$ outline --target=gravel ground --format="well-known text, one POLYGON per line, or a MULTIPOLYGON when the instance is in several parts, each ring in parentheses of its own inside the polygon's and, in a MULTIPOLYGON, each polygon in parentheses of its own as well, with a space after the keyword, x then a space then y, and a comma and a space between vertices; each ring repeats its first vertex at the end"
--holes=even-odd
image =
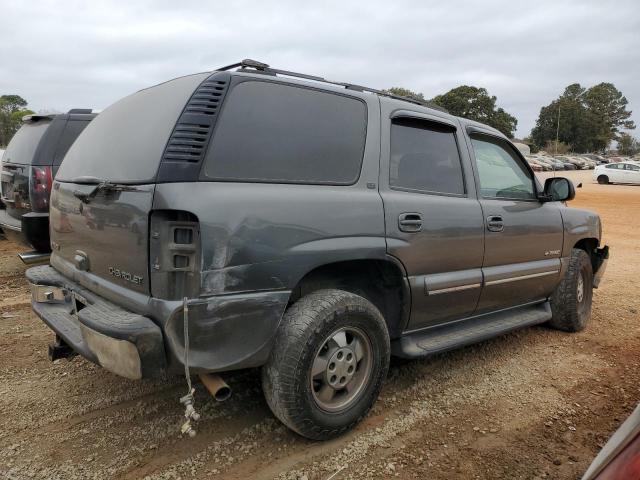
POLYGON ((257 371, 240 372, 227 378, 235 393, 227 403, 215 403, 198 384, 196 398, 202 416, 195 439, 178 437, 182 412, 178 400, 186 388, 180 377, 136 382, 117 377, 80 358, 49 363, 45 352, 53 334, 31 313, 23 267, 15 255, 20 247, 0 239, 0 478, 86 478, 153 479, 206 478, 352 479, 371 478, 489 479, 578 478, 607 439, 640 400, 640 285, 637 280, 640 269, 640 186, 594 185, 590 172, 566 172, 583 184, 571 206, 591 208, 602 216, 605 240, 613 251, 603 285, 595 292, 592 321, 584 333, 570 335, 536 326, 460 350, 409 363, 393 362, 382 395, 372 412, 356 430, 334 441, 319 443, 302 439, 281 426, 272 416, 263 400, 257 371))

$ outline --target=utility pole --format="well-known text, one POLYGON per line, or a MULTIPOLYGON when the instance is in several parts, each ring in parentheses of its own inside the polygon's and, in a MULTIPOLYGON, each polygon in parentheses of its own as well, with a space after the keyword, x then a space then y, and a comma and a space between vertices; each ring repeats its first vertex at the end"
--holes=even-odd
POLYGON ((555 153, 556 157, 558 154, 559 132, 560 122, 561 103, 562 97, 558 100, 558 110, 557 127, 556 136, 555 153))

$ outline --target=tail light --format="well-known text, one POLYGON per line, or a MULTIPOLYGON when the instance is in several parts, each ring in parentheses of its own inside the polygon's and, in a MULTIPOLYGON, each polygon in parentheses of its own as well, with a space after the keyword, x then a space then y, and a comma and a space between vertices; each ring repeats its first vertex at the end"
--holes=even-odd
POLYGON ((49 200, 51 192, 52 182, 52 168, 49 166, 31 166, 30 185, 30 191, 31 209, 35 212, 47 212, 49 209, 49 200))
POLYGON ((170 300, 178 300, 184 297, 194 297, 198 295, 200 287, 200 252, 201 254, 199 223, 197 219, 193 214, 183 211, 157 210, 152 212, 150 220, 150 275, 152 296, 170 300))

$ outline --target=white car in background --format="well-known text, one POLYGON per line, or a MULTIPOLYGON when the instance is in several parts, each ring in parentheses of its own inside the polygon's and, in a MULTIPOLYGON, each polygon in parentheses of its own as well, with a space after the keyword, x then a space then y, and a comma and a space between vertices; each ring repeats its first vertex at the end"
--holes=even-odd
POLYGON ((599 184, 617 183, 640 184, 640 162, 626 161, 627 162, 612 163, 604 165, 600 165, 595 168, 593 177, 599 184))

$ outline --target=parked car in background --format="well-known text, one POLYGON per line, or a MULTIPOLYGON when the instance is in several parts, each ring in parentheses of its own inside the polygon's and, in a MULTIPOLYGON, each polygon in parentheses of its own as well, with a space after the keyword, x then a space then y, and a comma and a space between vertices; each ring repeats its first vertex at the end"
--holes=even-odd
POLYGON ((594 154, 583 154, 582 156, 593 160, 597 162, 597 164, 609 163, 608 159, 600 155, 594 154))
POLYGON ((536 159, 543 167, 545 171, 550 171, 559 170, 554 164, 545 159, 541 158, 536 159))
POLYGON ((540 165, 541 165, 544 171, 549 171, 554 169, 553 165, 551 165, 547 160, 548 156, 547 158, 545 155, 536 154, 534 155, 530 155, 529 159, 530 158, 536 162, 540 165))
POLYGON ((89 109, 73 109, 64 114, 37 114, 25 116, 21 127, 11 140, 3 157, 3 164, 0 174, 2 198, 6 208, 0 211, 0 226, 8 238, 31 247, 39 252, 50 252, 49 235, 49 200, 53 179, 67 151, 87 125, 96 115, 89 109))
POLYGON ((617 183, 640 184, 640 162, 635 162, 629 161, 628 162, 612 163, 598 166, 594 171, 593 177, 599 184, 617 183))
MULTIPOLYGON (((550 166, 552 170, 557 171, 566 170, 567 168, 567 164, 553 157, 545 157, 540 159, 540 161, 544 161, 545 162, 550 166)), ((572 163, 570 165, 573 167, 572 163)))
POLYGON ((587 164, 584 160, 576 158, 577 157, 562 155, 564 156, 560 156, 554 157, 557 159, 565 163, 569 163, 575 166, 576 169, 585 169, 587 164))
POLYGON ((586 161, 586 160, 574 155, 566 155, 565 157, 572 163, 580 170, 588 169, 588 165, 586 161))
POLYGON ((51 351, 69 355, 74 351, 120 376, 135 379, 172 372, 203 374, 211 386, 223 382, 215 373, 261 366, 263 392, 275 416, 297 433, 316 440, 339 436, 359 422, 373 405, 385 379, 391 355, 416 359, 479 341, 519 328, 543 323, 571 333, 585 328, 590 318, 593 288, 597 288, 607 261, 608 247, 601 245, 601 221, 596 213, 566 205, 576 194, 571 180, 551 177, 541 184, 519 151, 501 132, 489 126, 437 111, 417 101, 350 84, 336 83, 247 60, 219 70, 181 77, 137 92, 111 105, 92 122, 69 150, 54 182, 51 198, 51 264, 27 269, 34 311, 58 335, 51 351))
POLYGON ((549 167, 540 162, 539 163, 536 159, 529 156, 525 156, 526 159, 529 164, 534 171, 542 171, 549 170, 549 167))

